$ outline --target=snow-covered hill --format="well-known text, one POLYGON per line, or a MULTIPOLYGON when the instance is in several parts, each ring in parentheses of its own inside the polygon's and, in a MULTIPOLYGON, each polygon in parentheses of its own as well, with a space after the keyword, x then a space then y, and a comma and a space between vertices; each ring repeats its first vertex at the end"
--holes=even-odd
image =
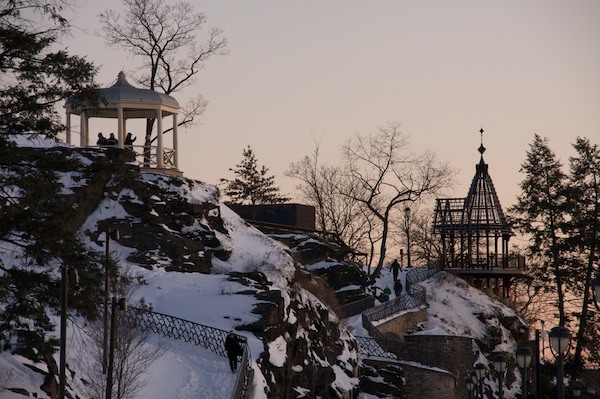
MULTIPOLYGON (((254 398, 291 397, 341 397, 357 391, 358 350, 353 335, 366 335, 358 315, 341 323, 331 309, 302 286, 297 277, 299 271, 328 269, 327 260, 305 266, 295 263, 289 247, 266 236, 246 223, 221 202, 217 188, 197 181, 151 173, 140 173, 135 166, 107 150, 80 149, 36 137, 12 136, 21 151, 30 151, 24 158, 34 167, 44 152, 60 153, 78 166, 69 170, 55 171, 64 196, 72 210, 72 220, 64 222, 76 225, 77 237, 90 249, 102 255, 105 249, 105 231, 109 228, 121 229, 121 238, 110 242, 111 255, 123 273, 127 273, 140 283, 132 293, 132 302, 142 298, 158 312, 224 330, 234 330, 248 339, 254 373, 254 398), (123 167, 105 169, 107 160, 123 167)), ((523 326, 513 311, 458 279, 443 273, 423 283, 428 292, 429 318, 416 334, 447 335, 465 335, 475 338, 482 358, 493 351, 515 352, 514 332, 523 326)), ((165 347, 166 351, 147 371, 139 398, 229 398, 235 381, 226 359, 180 341, 152 338, 147 345, 165 347)), ((0 379, 0 388, 18 388, 17 392, 4 390, 1 394, 2 399, 22 398, 25 392, 43 399, 49 395, 41 389, 46 374, 54 372, 46 365, 5 351, 0 354, 0 379)), ((85 323, 80 317, 69 322, 66 360, 70 368, 69 392, 87 399, 85 376, 79 366, 84 363, 86 339, 81 329, 85 323)), ((0 259, 5 267, 22 267, 23 248, 3 241, 0 259)), ((513 397, 519 380, 517 375, 509 380, 506 399, 513 397)), ((391 287, 391 276, 386 269, 376 285, 391 287)), ((9 191, 20 192, 25 188, 9 187, 9 191)), ((55 313, 52 320, 59 324, 55 313)))

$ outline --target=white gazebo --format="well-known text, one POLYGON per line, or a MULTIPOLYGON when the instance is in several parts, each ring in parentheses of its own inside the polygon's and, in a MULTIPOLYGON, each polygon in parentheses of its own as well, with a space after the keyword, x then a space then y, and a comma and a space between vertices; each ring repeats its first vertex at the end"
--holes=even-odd
POLYGON ((151 90, 134 87, 127 80, 124 73, 120 72, 115 84, 110 87, 99 90, 101 101, 98 105, 80 104, 73 97, 66 100, 64 107, 66 111, 66 142, 71 145, 72 131, 72 115, 79 115, 80 121, 80 146, 85 147, 90 147, 89 118, 105 118, 118 120, 117 132, 118 148, 125 148, 125 138, 127 120, 136 118, 145 119, 155 118, 156 139, 156 145, 149 146, 143 145, 133 145, 126 146, 136 152, 136 159, 140 159, 140 165, 146 168, 162 170, 174 174, 181 174, 178 167, 177 116, 179 109, 179 103, 171 96, 151 90), (167 116, 172 116, 172 148, 165 148, 163 139, 164 121, 167 116))

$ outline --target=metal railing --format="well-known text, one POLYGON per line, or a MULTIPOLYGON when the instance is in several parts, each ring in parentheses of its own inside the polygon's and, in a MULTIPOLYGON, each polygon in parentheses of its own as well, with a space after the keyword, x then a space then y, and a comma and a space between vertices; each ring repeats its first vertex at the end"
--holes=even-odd
MULTIPOLYGON (((229 332, 223 330, 164 314, 130 306, 127 311, 118 313, 121 319, 132 327, 141 329, 165 337, 184 341, 195 345, 221 356, 228 357, 223 344, 229 332)), ((242 358, 233 393, 232 399, 236 399, 248 397, 252 387, 251 377, 253 373, 250 366, 251 358, 246 338, 237 334, 237 339, 243 349, 242 358)))
POLYGON ((370 337, 366 337, 358 336, 356 337, 358 344, 360 354, 367 357, 371 357, 382 358, 386 359, 399 360, 397 356, 393 353, 383 348, 379 343, 380 340, 370 337))
MULTIPOLYGON (((135 153, 135 162, 141 167, 149 167, 154 168, 158 167, 158 162, 159 146, 131 145, 127 145, 123 148, 135 153)), ((175 150, 170 148, 163 147, 162 158, 163 163, 162 167, 166 169, 176 169, 175 160, 175 150)), ((91 148, 121 148, 117 145, 90 145, 91 148)))
POLYGON ((424 287, 417 285, 417 283, 421 282, 437 273, 437 270, 431 269, 424 269, 419 268, 415 269, 410 269, 407 274, 406 281, 408 295, 403 295, 366 310, 362 314, 364 321, 365 317, 370 323, 390 317, 404 311, 422 306, 426 304, 426 291, 424 287))

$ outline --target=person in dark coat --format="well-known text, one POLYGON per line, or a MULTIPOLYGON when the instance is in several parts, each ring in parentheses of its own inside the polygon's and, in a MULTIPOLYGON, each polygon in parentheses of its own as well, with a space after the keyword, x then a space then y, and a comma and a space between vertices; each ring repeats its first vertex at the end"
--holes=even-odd
POLYGON ((398 263, 397 259, 394 259, 394 260, 390 266, 393 274, 393 280, 396 281, 398 280, 398 273, 400 269, 399 263, 398 263))
POLYGON ((403 288, 402 284, 400 280, 396 280, 394 284, 394 288, 395 296, 399 298, 402 292, 403 288))
POLYGON ((124 143, 127 148, 132 149, 132 146, 135 141, 136 141, 137 137, 133 137, 131 132, 128 132, 127 134, 124 143))
POLYGON ((118 144, 118 140, 115 138, 114 133, 110 133, 109 137, 106 141, 106 145, 115 146, 119 145, 118 144))
POLYGON ((106 145, 107 139, 104 137, 102 132, 99 132, 98 135, 97 145, 100 146, 106 145))
POLYGON ((237 368, 238 356, 241 351, 241 347, 238 340, 237 336, 235 335, 233 331, 230 331, 225 340, 224 346, 229 360, 230 367, 232 372, 236 372, 237 368))

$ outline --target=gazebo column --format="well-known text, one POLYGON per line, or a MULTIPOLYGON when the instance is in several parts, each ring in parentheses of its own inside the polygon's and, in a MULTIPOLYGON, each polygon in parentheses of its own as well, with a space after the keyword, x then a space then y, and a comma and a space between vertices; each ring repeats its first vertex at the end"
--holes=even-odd
POLYGON ((157 168, 164 168, 164 159, 163 138, 163 134, 162 113, 162 109, 160 106, 157 112, 157 151, 156 155, 157 161, 157 168))
POLYGON ((174 166, 176 170, 179 170, 178 161, 178 131, 177 114, 173 114, 173 119, 172 117, 173 125, 173 139, 174 161, 174 166))
POLYGON ((71 113, 69 112, 67 112, 66 117, 66 140, 67 144, 71 144, 71 113))
POLYGON ((85 110, 82 110, 80 114, 80 146, 83 147, 87 147, 89 143, 89 141, 87 138, 87 121, 86 114, 85 110))
POLYGON ((124 115, 123 108, 119 106, 117 110, 118 114, 118 147, 120 148, 124 148, 124 115))

